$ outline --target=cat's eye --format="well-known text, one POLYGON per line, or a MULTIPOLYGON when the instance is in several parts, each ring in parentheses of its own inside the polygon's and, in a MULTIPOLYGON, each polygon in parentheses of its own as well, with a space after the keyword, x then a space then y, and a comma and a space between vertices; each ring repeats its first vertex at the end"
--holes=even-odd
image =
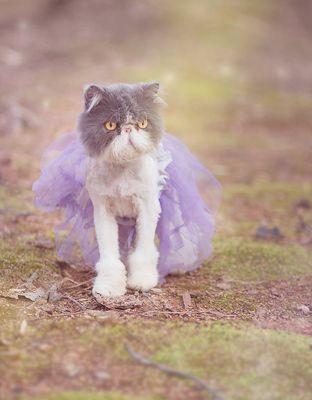
POLYGON ((139 128, 144 129, 147 127, 148 123, 147 119, 146 118, 138 122, 138 124, 139 128))
POLYGON ((106 121, 104 125, 105 127, 108 131, 112 131, 116 129, 117 125, 116 123, 111 121, 106 121))

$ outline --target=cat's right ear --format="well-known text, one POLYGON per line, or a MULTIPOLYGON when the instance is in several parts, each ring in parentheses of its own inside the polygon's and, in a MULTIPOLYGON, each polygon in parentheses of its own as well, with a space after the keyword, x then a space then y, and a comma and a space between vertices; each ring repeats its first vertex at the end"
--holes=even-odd
POLYGON ((84 89, 85 110, 88 112, 92 110, 101 100, 104 94, 102 89, 98 86, 94 84, 90 84, 92 85, 86 85, 84 89))

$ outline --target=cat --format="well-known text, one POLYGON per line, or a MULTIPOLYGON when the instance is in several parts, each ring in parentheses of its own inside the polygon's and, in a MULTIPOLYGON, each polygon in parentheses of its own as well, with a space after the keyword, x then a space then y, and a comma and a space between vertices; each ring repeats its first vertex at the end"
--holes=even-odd
POLYGON ((155 153, 164 133, 164 127, 161 115, 161 107, 164 103, 159 96, 159 82, 132 84, 115 84, 104 87, 92 84, 86 87, 84 95, 85 105, 78 122, 80 138, 88 156, 86 186, 93 204, 94 214, 94 222, 100 257, 96 265, 96 275, 92 292, 95 297, 99 295, 113 297, 125 295, 127 287, 141 291, 147 291, 158 284, 157 264, 159 255, 155 242, 155 233, 161 209, 159 199, 159 182, 160 178, 155 153), (121 260, 118 235, 118 218, 127 218, 135 220, 135 240, 133 248, 127 258, 127 268, 121 260))
POLYGON ((59 258, 70 263, 80 263, 82 255, 85 265, 96 266, 97 275, 94 282, 93 296, 101 302, 101 296, 120 296, 126 293, 127 286, 136 290, 147 291, 160 282, 169 274, 192 271, 199 267, 212 253, 212 238, 215 232, 215 215, 220 199, 220 184, 206 167, 200 163, 197 159, 179 139, 164 131, 161 109, 163 102, 159 96, 159 83, 152 82, 136 84, 117 84, 106 86, 89 85, 85 90, 83 111, 78 120, 78 129, 62 135, 44 154, 42 171, 38 180, 33 185, 36 205, 46 211, 63 210, 65 220, 56 227, 56 246, 59 258))

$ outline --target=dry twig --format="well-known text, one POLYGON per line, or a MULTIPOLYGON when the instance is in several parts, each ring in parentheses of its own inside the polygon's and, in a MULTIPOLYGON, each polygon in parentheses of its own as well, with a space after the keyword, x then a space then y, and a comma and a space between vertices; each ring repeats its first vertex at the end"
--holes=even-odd
POLYGON ((93 278, 91 278, 89 279, 81 282, 77 282, 71 279, 67 279, 71 281, 71 282, 75 282, 75 285, 73 285, 66 288, 68 289, 72 289, 82 286, 89 284, 88 287, 89 287, 93 286, 90 284, 93 280, 93 278))
POLYGON ((69 300, 78 306, 81 310, 85 311, 87 309, 84 305, 74 298, 72 296, 68 295, 63 295, 62 294, 61 299, 65 299, 69 300))
POLYGON ((222 400, 222 399, 216 390, 212 388, 204 381, 194 375, 181 371, 173 369, 167 366, 146 358, 142 356, 136 352, 127 344, 125 344, 125 349, 134 360, 143 365, 151 367, 157 369, 170 375, 185 379, 191 380, 191 381, 195 382, 198 387, 208 392, 212 400, 222 400))

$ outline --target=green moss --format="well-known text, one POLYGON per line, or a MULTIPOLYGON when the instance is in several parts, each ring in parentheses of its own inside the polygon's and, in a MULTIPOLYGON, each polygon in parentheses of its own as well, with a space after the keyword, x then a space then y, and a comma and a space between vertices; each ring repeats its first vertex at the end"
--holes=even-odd
MULTIPOLYGON (((82 392, 64 392, 51 395, 46 395, 42 397, 33 397, 30 399, 39 400, 159 400, 164 399, 163 397, 147 396, 142 397, 127 395, 115 392, 95 392, 89 391, 91 392, 80 391, 82 392)), ((21 400, 28 400, 28 398, 25 398, 21 400)))
POLYGON ((240 329, 231 326, 217 323, 209 327, 201 328, 192 326, 184 327, 172 334, 170 346, 161 348, 154 356, 157 361, 168 364, 175 368, 191 372, 206 380, 216 387, 220 388, 224 396, 233 399, 257 399, 270 398, 309 399, 310 375, 312 371, 310 349, 311 339, 307 337, 268 330, 260 330, 241 324, 240 329))
POLYGON ((19 189, 8 188, 4 186, 0 186, 0 209, 7 209, 9 213, 10 211, 21 212, 30 211, 34 209, 34 208, 31 202, 32 196, 31 192, 29 190, 23 191, 19 189))
POLYGON ((14 360, 5 358, 6 368, 1 370, 3 379, 33 385, 50 371, 61 376, 69 390, 71 379, 64 376, 64 369, 68 361, 73 360, 79 361, 81 369, 78 382, 84 382, 74 392, 56 393, 50 396, 37 397, 51 400, 72 399, 133 399, 130 396, 112 392, 93 392, 90 377, 90 372, 100 364, 109 374, 117 370, 131 373, 131 380, 137 389, 134 397, 145 399, 146 387, 152 399, 160 398, 158 389, 166 384, 168 377, 160 372, 139 365, 125 352, 124 343, 130 343, 134 350, 150 358, 178 369, 192 373, 204 379, 212 386, 220 389, 224 396, 233 399, 260 399, 259 392, 264 396, 277 395, 272 398, 306 399, 310 382, 311 367, 309 348, 312 339, 300 335, 257 329, 247 324, 232 325, 216 323, 206 327, 196 325, 170 322, 135 322, 123 324, 101 324, 80 319, 69 321, 43 321, 29 328, 26 335, 18 338, 12 347, 18 355, 14 360))
POLYGON ((249 313, 254 311, 256 307, 253 300, 242 294, 234 293, 230 292, 228 293, 222 293, 218 296, 214 296, 211 302, 211 306, 215 309, 221 312, 225 312, 232 313, 232 312, 239 313, 242 319, 245 315, 249 315, 249 313))
POLYGON ((235 198, 239 197, 253 202, 254 206, 260 203, 275 209, 282 209, 289 213, 294 205, 295 202, 302 198, 312 199, 312 186, 310 183, 300 184, 292 184, 284 182, 277 182, 261 181, 251 185, 239 184, 227 185, 224 195, 224 199, 228 202, 232 202, 235 198))
MULTIPOLYGON (((301 242, 301 237, 307 234, 303 231, 298 231, 299 219, 295 207, 299 200, 304 199, 308 201, 312 201, 312 186, 308 183, 300 185, 296 184, 276 182, 265 182, 261 181, 251 185, 241 184, 234 184, 225 186, 219 226, 221 226, 223 234, 228 235, 247 236, 252 237, 263 220, 267 223, 269 227, 278 227, 281 232, 284 236, 285 242, 290 240, 295 243, 301 242)), ((305 222, 306 226, 312 225, 312 214, 311 209, 301 210, 301 217, 305 222)))
POLYGON ((257 87, 251 94, 256 102, 263 107, 270 116, 272 121, 283 121, 283 123, 288 123, 292 121, 294 117, 301 118, 305 120, 309 115, 312 104, 311 97, 303 93, 293 93, 286 90, 278 90, 274 89, 270 86, 263 86, 261 87, 257 87))
POLYGON ((52 252, 48 249, 39 249, 28 243, 23 240, 12 242, 1 240, 0 243, 0 268, 4 273, 8 273, 12 275, 13 273, 18 271, 20 277, 23 277, 30 272, 39 269, 46 267, 51 267, 51 262, 45 256, 52 252))
POLYGON ((258 241, 246 238, 231 238, 218 238, 215 242, 215 254, 212 260, 206 264, 207 273, 211 274, 220 274, 232 279, 240 281, 259 281, 285 278, 298 275, 307 275, 311 273, 311 252, 305 248, 298 245, 283 245, 258 241))

